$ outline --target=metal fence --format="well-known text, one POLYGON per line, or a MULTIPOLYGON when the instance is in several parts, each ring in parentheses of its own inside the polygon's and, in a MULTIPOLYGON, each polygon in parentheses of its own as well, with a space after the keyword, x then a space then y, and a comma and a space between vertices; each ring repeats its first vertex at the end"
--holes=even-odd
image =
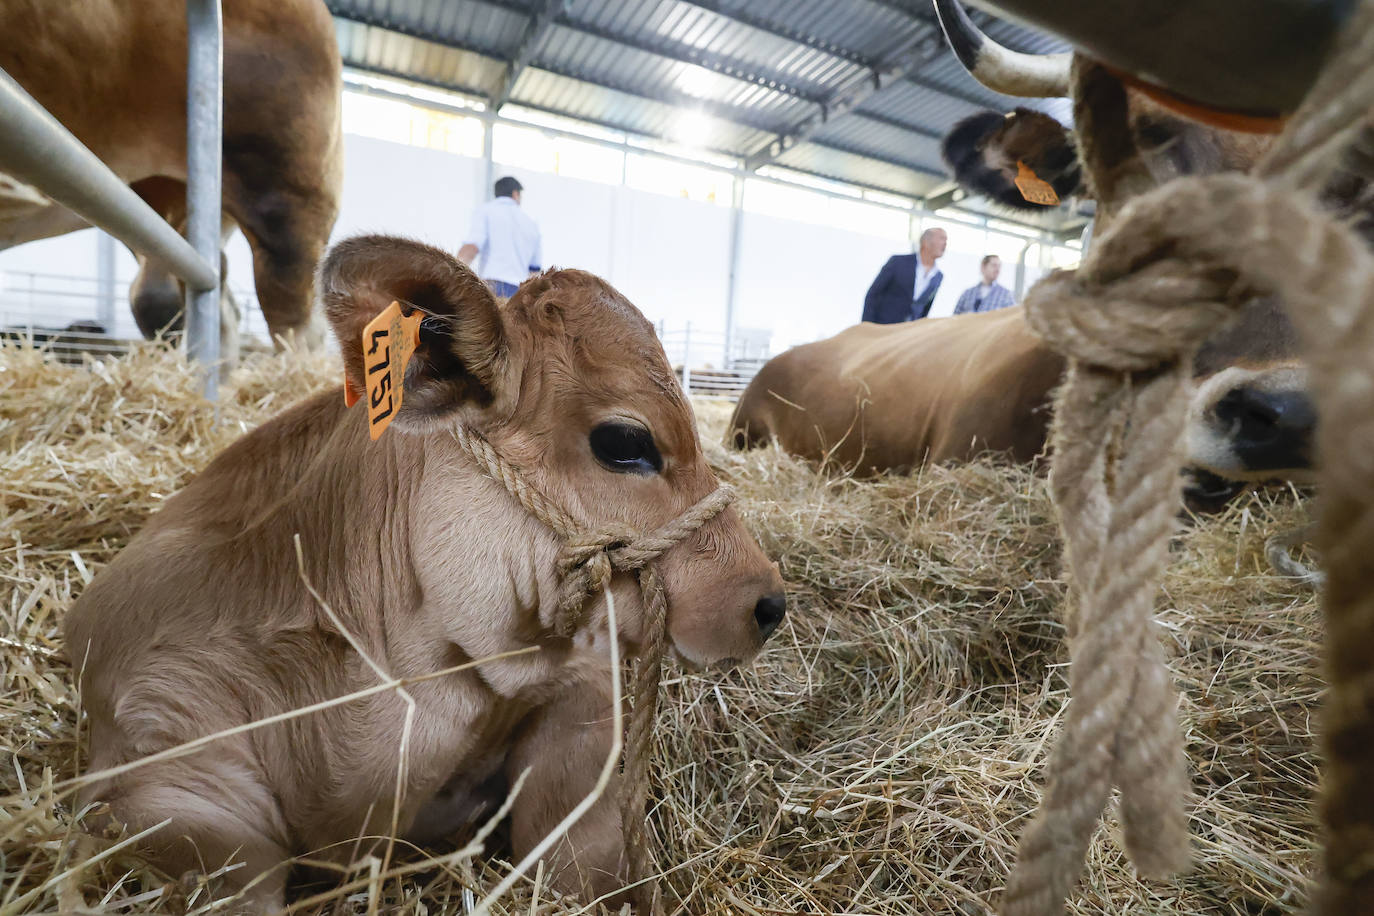
MULTIPOLYGON (((13 342, 28 340, 36 346, 50 348, 65 362, 80 363, 82 351, 97 355, 121 355, 139 335, 128 308, 126 289, 102 287, 99 277, 0 270, 0 337, 13 342)), ((733 357, 725 361, 725 333, 688 324, 671 328, 660 322, 655 328, 671 365, 691 395, 737 399, 769 356, 767 331, 737 329, 732 342, 733 357)), ((240 310, 239 335, 244 344, 253 339, 265 345, 271 338, 253 290, 235 288, 231 291, 240 310)))
POLYGON ((688 322, 679 328, 669 328, 662 321, 655 327, 669 361, 690 395, 737 399, 769 356, 767 332, 736 329, 727 342, 727 335, 721 330, 705 329, 688 322), (727 344, 732 352, 726 354, 727 344))
MULTIPOLYGON (((11 342, 29 340, 35 346, 52 348, 64 362, 79 363, 81 351, 97 355, 118 355, 127 351, 129 342, 141 338, 130 312, 125 288, 111 289, 96 277, 6 270, 0 272, 0 336, 11 342)), ((232 293, 240 309, 239 333, 242 341, 254 338, 265 343, 270 339, 264 318, 252 290, 232 289, 232 293)))
MULTIPOLYGON (((220 0, 186 0, 188 61, 187 72, 188 243, 9 75, 0 69, 0 170, 25 183, 141 252, 160 257, 186 284, 189 353, 209 367, 217 362, 219 350, 219 269, 222 135, 222 13, 220 0)), ((216 398, 218 372, 207 371, 202 378, 206 397, 216 398)))

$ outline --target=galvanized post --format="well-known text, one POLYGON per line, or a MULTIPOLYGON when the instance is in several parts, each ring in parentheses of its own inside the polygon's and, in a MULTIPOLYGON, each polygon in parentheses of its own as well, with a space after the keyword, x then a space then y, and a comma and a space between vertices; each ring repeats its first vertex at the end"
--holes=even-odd
POLYGON ((494 193, 494 162, 493 158, 494 134, 496 123, 496 115, 494 111, 484 122, 485 127, 483 145, 484 177, 484 184, 478 196, 478 200, 483 202, 489 200, 494 193))
POLYGON ((194 290, 188 285, 186 296, 188 354, 205 368, 203 387, 206 398, 217 401, 220 351, 220 265, 223 75, 221 0, 187 0, 187 40, 188 54, 187 85, 188 241, 215 272, 215 283, 212 289, 194 290))
POLYGON ((682 379, 684 392, 690 396, 691 390, 690 365, 691 355, 691 323, 689 320, 686 324, 684 340, 683 361, 683 372, 682 379))
POLYGON ((732 219, 730 233, 730 246, 725 324, 724 357, 724 369, 728 370, 732 368, 734 360, 735 315, 737 306, 740 260, 742 245, 742 201, 744 190, 744 179, 737 174, 732 180, 732 219))
POLYGON ((115 321, 115 261, 114 238, 104 231, 97 231, 97 323, 101 325, 107 333, 113 334, 115 321))
POLYGON ((113 234, 135 250, 164 259, 172 271, 196 288, 209 288, 215 283, 217 256, 209 261, 199 256, 191 245, 7 74, 0 70, 0 170, 18 181, 29 184, 93 224, 113 234))

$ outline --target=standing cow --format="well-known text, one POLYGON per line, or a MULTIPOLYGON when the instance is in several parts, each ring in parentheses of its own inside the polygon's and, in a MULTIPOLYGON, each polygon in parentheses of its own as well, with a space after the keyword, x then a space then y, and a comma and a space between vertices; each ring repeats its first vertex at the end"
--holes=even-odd
MULTIPOLYGON (((116 766, 210 733, 369 687, 377 677, 324 613, 297 571, 292 537, 302 539, 308 577, 371 657, 394 677, 412 678, 514 650, 539 649, 410 686, 417 710, 399 819, 402 835, 419 842, 460 830, 509 779, 533 768, 510 817, 514 852, 523 856, 592 788, 612 743, 607 640, 635 649, 644 640, 644 604, 631 576, 612 578, 620 630, 608 633, 604 597, 590 600, 571 639, 556 632, 562 541, 458 446, 456 425, 480 433, 534 485, 587 529, 655 531, 716 490, 689 404, 648 321, 610 285, 582 271, 553 271, 526 282, 503 309, 476 275, 450 255, 417 243, 371 236, 340 244, 320 268, 323 296, 341 347, 346 380, 357 391, 364 387, 362 327, 395 299, 427 314, 399 409, 385 435, 372 443, 363 406, 346 409, 342 387, 305 401, 231 445, 163 508, 81 595, 66 620, 67 650, 79 664, 94 769, 116 766)), ((133 770, 91 787, 133 831, 173 819, 150 839, 154 862, 172 874, 241 862, 226 880, 235 888, 267 872, 251 892, 255 907, 281 906, 287 857, 307 852, 329 857, 363 854, 389 829, 405 705, 390 691, 218 742, 198 753, 133 770)), ((784 617, 783 583, 737 516, 727 508, 656 561, 668 602, 667 634, 678 657, 697 667, 750 660, 784 617)), ((592 896, 623 886, 628 875, 614 783, 550 858, 555 885, 592 896)))
MULTIPOLYGON (((320 0, 235 0, 224 7, 223 205, 225 238, 237 224, 252 248, 257 295, 271 334, 310 343, 322 340, 322 324, 312 320, 314 267, 323 253, 337 214, 342 173, 340 117, 341 65, 331 17, 320 0)), ((187 11, 182 0, 84 0, 80 3, 46 3, 35 0, 0 0, 0 65, 177 230, 185 228, 187 11)), ((85 228, 84 220, 32 190, 0 175, 0 249, 85 228)), ((181 285, 160 261, 140 256, 139 273, 129 292, 134 316, 144 336, 183 326, 181 285)), ((236 351, 237 311, 226 291, 222 301, 223 354, 231 361, 236 351)))

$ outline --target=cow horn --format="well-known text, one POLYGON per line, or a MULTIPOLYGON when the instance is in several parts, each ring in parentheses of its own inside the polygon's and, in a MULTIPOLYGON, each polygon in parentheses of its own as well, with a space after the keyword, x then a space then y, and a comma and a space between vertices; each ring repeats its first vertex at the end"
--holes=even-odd
POLYGON ((1069 95, 1069 72, 1072 53, 1030 54, 1013 51, 992 40, 976 26, 958 0, 933 0, 936 13, 949 44, 960 62, 976 80, 991 90, 1011 96, 1026 97, 1060 97, 1069 95))

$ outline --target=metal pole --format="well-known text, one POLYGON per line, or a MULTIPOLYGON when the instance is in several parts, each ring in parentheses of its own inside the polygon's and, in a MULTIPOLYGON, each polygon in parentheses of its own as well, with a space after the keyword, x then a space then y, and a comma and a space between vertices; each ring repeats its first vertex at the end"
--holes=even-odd
POLYGON ((114 334, 115 312, 115 254, 113 237, 102 231, 98 231, 97 240, 97 322, 109 333, 114 334))
POLYGON ((214 286, 216 271, 195 250, 91 152, 6 73, 0 70, 0 171, 34 187, 99 228, 103 228, 134 249, 166 261, 170 269, 190 285, 206 289, 214 286))
POLYGON ((188 65, 187 84, 188 239, 197 252, 212 266, 213 282, 203 290, 187 289, 186 313, 189 356, 205 366, 204 393, 209 400, 217 400, 220 350, 220 265, 223 63, 222 50, 222 17, 220 0, 187 0, 188 65))
POLYGON ((494 193, 494 167, 493 152, 494 140, 493 136, 496 122, 494 115, 484 120, 483 158, 484 162, 484 185, 478 196, 479 203, 489 200, 494 193))
POLYGON ((734 358, 735 317, 737 305, 740 259, 742 244, 742 201, 744 190, 744 179, 736 175, 732 181, 732 207, 727 297, 725 319, 724 358, 723 368, 728 370, 733 366, 734 358))
POLYGON ((691 322, 687 321, 684 340, 683 369, 683 386, 684 392, 690 396, 691 390, 690 368, 691 352, 691 322))

